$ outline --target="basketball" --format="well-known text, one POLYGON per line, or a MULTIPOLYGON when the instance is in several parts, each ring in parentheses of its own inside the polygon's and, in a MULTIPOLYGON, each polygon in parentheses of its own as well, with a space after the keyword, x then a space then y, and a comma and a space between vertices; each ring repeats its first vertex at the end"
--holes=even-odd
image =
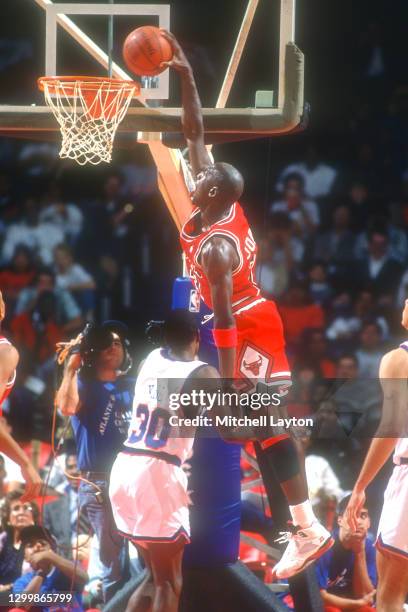
POLYGON ((165 69, 160 67, 161 63, 172 59, 173 54, 171 45, 162 35, 159 28, 152 26, 144 26, 136 29, 129 34, 124 42, 123 51, 123 55, 126 65, 131 71, 140 76, 154 76, 160 74, 165 69))

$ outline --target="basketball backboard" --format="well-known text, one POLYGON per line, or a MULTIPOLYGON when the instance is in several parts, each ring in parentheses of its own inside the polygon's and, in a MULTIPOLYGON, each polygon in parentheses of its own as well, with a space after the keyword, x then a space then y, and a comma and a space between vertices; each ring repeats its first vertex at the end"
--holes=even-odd
MULTIPOLYGON (((216 142, 264 136, 290 132, 302 125, 304 114, 303 88, 304 60, 302 52, 294 45, 295 0, 280 0, 279 81, 275 107, 225 108, 231 88, 259 0, 249 0, 248 4, 217 102, 212 108, 204 108, 203 113, 207 142, 216 142)), ((133 78, 110 59, 109 54, 100 47, 77 26, 73 20, 78 15, 114 17, 130 15, 150 17, 161 27, 170 28, 170 4, 54 3, 50 0, 28 0, 42 7, 46 24, 45 59, 45 75, 54 75, 58 70, 58 32, 61 27, 107 71, 110 64, 112 77, 126 79, 133 78)), ((141 98, 130 107, 118 130, 122 134, 143 133, 146 140, 146 133, 165 133, 175 135, 175 140, 170 137, 169 143, 176 143, 181 140, 177 136, 181 131, 181 109, 165 107, 169 89, 169 70, 159 76, 156 88, 143 87, 141 98), (162 106, 152 108, 152 100, 159 100, 162 106)), ((0 134, 12 136, 46 138, 58 137, 58 126, 49 108, 44 105, 2 105, 0 96, 0 134)), ((260 0, 267 3, 272 0, 260 0)))

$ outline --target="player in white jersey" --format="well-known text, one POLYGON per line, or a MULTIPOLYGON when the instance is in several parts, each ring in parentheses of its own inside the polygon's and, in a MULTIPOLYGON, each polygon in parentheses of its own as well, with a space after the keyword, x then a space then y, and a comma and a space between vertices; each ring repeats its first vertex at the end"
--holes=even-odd
MULTIPOLYGON (((404 342, 397 348, 385 354, 381 361, 379 373, 384 397, 381 423, 375 437, 372 441, 366 458, 346 510, 346 517, 352 529, 356 530, 356 518, 365 501, 365 490, 381 469, 394 451, 393 460, 394 468, 384 495, 384 504, 379 524, 377 542, 377 559, 378 581, 376 606, 379 612, 402 612, 408 592, 408 426, 408 342, 404 342)), ((408 330, 408 300, 406 300, 402 316, 402 326, 408 330)))
POLYGON ((127 440, 112 467, 109 492, 114 516, 118 530, 136 545, 144 558, 149 573, 128 603, 127 612, 141 612, 150 608, 158 612, 177 612, 182 582, 181 566, 184 547, 190 536, 187 484, 187 477, 181 466, 190 455, 194 439, 194 428, 183 429, 183 418, 197 416, 197 407, 190 406, 175 410, 170 408, 180 393, 186 393, 203 388, 205 379, 218 379, 218 371, 197 359, 199 344, 199 332, 193 316, 188 311, 176 310, 165 321, 163 331, 164 338, 163 347, 152 351, 141 366, 136 383, 132 417, 127 440))

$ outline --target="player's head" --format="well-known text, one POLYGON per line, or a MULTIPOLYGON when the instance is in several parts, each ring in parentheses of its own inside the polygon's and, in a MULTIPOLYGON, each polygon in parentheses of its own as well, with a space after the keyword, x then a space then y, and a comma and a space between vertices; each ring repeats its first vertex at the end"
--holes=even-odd
POLYGON ((193 203, 203 210, 210 208, 223 210, 231 205, 241 197, 244 186, 244 181, 242 176, 236 168, 229 164, 220 162, 209 166, 197 174, 195 185, 195 189, 192 195, 193 203))
POLYGON ((174 355, 186 354, 191 355, 191 361, 197 356, 199 345, 199 330, 194 315, 188 311, 181 309, 174 309, 167 317, 163 326, 163 339, 165 346, 169 348, 174 355))
POLYGON ((5 312, 6 312, 5 308, 5 304, 3 298, 1 290, 0 292, 0 323, 2 322, 5 317, 5 312))
POLYGON ((359 510, 357 518, 357 528, 355 532, 351 531, 351 530, 346 519, 345 512, 351 496, 350 494, 344 497, 340 502, 338 508, 338 516, 337 520, 339 527, 339 536, 342 543, 349 547, 355 539, 365 539, 371 524, 368 510, 365 505, 359 510))

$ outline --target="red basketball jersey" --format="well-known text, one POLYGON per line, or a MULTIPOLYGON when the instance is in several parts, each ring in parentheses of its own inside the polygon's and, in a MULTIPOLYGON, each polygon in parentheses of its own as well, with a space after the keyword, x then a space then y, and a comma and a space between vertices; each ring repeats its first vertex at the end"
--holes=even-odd
POLYGON ((254 279, 254 274, 256 261, 257 247, 247 220, 239 203, 234 203, 226 217, 214 224, 209 228, 197 234, 194 225, 195 218, 200 212, 198 208, 194 209, 190 217, 184 225, 181 231, 180 238, 182 248, 185 254, 188 272, 200 296, 208 307, 212 309, 210 286, 200 262, 203 246, 212 238, 218 236, 225 238, 233 245, 240 260, 232 275, 233 285, 232 305, 234 310, 238 305, 240 309, 253 303, 260 296, 260 290, 254 279))
MULTIPOLYGON (((4 392, 0 398, 0 417, 2 414, 2 406, 6 398, 7 398, 11 391, 15 382, 16 376, 16 370, 14 370, 14 372, 9 380, 6 385, 4 392)), ((5 344, 10 345, 12 344, 3 336, 0 336, 0 346, 5 344)))

